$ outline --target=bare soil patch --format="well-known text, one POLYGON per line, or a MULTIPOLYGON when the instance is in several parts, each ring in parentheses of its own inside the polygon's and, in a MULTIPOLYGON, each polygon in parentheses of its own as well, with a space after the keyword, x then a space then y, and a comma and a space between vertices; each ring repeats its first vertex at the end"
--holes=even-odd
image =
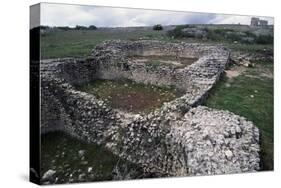
POLYGON ((245 71, 246 71, 246 67, 242 66, 235 66, 237 65, 234 66, 230 69, 229 70, 225 70, 225 71, 227 78, 231 78, 230 79, 234 78, 238 76, 245 71))
POLYGON ((199 59, 197 58, 188 58, 184 57, 166 56, 132 56, 131 59, 136 62, 140 62, 149 64, 154 65, 170 65, 174 66, 178 68, 182 68, 192 64, 193 63, 199 59))
POLYGON ((128 80, 96 80, 96 81, 89 83, 79 87, 80 90, 93 94, 107 103, 113 108, 123 110, 127 112, 138 113, 145 112, 149 112, 153 110, 162 106, 164 102, 168 102, 175 99, 184 94, 183 92, 178 90, 174 88, 165 88, 152 85, 147 85, 138 83, 128 80))

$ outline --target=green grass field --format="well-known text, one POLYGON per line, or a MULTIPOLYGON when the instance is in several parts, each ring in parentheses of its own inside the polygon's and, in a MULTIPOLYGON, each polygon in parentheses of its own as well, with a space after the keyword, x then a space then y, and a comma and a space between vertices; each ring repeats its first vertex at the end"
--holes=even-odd
POLYGON ((132 177, 138 178, 143 173, 140 167, 120 158, 104 148, 100 146, 84 142, 70 136, 62 132, 52 132, 42 136, 41 145, 41 169, 43 173, 50 169, 56 170, 56 177, 49 183, 56 183, 58 184, 70 182, 78 182, 99 181, 112 180, 114 177, 114 169, 117 168, 124 174, 131 172, 132 177), (79 155, 79 151, 84 151, 85 154, 83 156, 79 155), (91 167, 92 171, 89 171, 89 167, 91 167), (56 180, 54 179, 59 178, 56 180))
POLYGON ((219 109, 228 110, 237 114, 245 117, 249 120, 253 121, 255 125, 259 128, 261 135, 261 150, 262 161, 261 165, 262 169, 267 170, 273 169, 273 139, 274 135, 273 122, 273 78, 261 76, 265 70, 273 72, 273 64, 269 62, 260 63, 254 68, 249 68, 243 73, 235 78, 229 79, 225 77, 222 80, 213 90, 210 96, 205 104, 206 106, 219 109))
MULTIPOLYGON (((220 42, 216 42, 212 41, 196 39, 192 38, 182 39, 172 39, 166 35, 165 31, 144 30, 124 31, 116 31, 88 30, 70 30, 68 31, 58 30, 47 32, 41 35, 41 58, 44 59, 56 58, 75 57, 84 57, 90 55, 92 49, 98 44, 106 40, 112 40, 116 39, 125 40, 152 39, 174 42, 180 42, 184 41, 189 42, 196 42, 217 44, 221 44, 220 42)), ((231 49, 241 51, 254 52, 262 50, 266 48, 271 50, 273 47, 272 45, 268 45, 246 44, 222 43, 231 49)))
POLYGON ((74 57, 82 57, 90 55, 91 50, 98 44, 106 40, 120 39, 121 40, 136 40, 141 38, 154 39, 159 39, 161 40, 165 38, 165 34, 161 31, 133 31, 121 32, 113 31, 87 30, 84 31, 80 30, 72 30, 68 31, 56 30, 57 31, 48 32, 41 35, 41 59, 53 58, 74 57))

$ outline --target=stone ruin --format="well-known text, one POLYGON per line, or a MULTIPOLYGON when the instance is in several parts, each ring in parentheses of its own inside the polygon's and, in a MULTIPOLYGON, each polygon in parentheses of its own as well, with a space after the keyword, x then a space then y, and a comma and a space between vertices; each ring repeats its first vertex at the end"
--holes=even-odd
POLYGON ((268 21, 267 20, 263 20, 259 18, 253 17, 252 16, 250 25, 253 26, 268 26, 268 21))
POLYGON ((147 172, 157 173, 163 176, 178 176, 250 172, 259 170, 259 153, 260 149, 259 142, 259 129, 244 118, 227 111, 213 109, 201 106, 210 91, 216 84, 229 62, 230 53, 225 47, 193 43, 174 43, 155 41, 107 41, 94 48, 90 57, 82 59, 73 58, 41 61, 41 133, 57 130, 62 130, 73 136, 88 142, 101 145, 120 157, 139 165, 147 172), (96 79, 129 79, 136 82, 161 86, 173 86, 184 91, 184 95, 172 101, 164 103, 162 107, 152 112, 135 114, 125 112, 119 109, 113 109, 100 99, 91 94, 77 90, 75 86, 81 84, 95 80, 96 79), (199 59, 192 64, 181 68, 161 64, 157 66, 151 66, 143 62, 134 60, 134 56, 148 57, 153 56, 166 56, 194 58, 199 59))

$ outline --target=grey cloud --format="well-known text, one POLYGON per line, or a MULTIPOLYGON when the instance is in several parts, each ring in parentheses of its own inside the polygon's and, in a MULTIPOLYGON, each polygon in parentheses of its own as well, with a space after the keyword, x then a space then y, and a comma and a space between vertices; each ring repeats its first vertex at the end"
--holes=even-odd
MULTIPOLYGON (((205 13, 181 12, 171 11, 151 10, 137 9, 119 8, 107 7, 91 6, 71 5, 59 4, 43 3, 41 9, 41 25, 60 26, 91 25, 95 25, 99 27, 114 27, 137 26, 147 26, 157 24, 169 25, 184 24, 207 24, 211 23, 216 24, 232 24, 234 23, 249 24, 251 16, 246 16, 228 15, 205 13)), ((265 18, 271 22, 273 22, 273 18, 265 18)))

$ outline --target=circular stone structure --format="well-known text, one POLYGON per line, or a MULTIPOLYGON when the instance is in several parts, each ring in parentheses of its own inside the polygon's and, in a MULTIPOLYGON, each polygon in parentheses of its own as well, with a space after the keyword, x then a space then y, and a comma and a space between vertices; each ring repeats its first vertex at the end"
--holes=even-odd
POLYGON ((168 176, 177 176, 247 172, 259 170, 259 130, 249 121, 242 117, 226 111, 211 109, 200 105, 206 98, 209 92, 216 84, 228 63, 230 53, 225 47, 193 43, 173 43, 158 41, 117 41, 105 41, 94 49, 90 57, 85 59, 68 59, 46 60, 41 62, 41 129, 42 133, 55 130, 61 130, 65 131, 73 136, 91 143, 102 145, 120 157, 139 165, 146 171, 168 176), (112 108, 103 101, 95 96, 78 90, 77 86, 97 79, 129 79, 139 83, 150 84, 160 86, 172 86, 184 91, 184 95, 172 101, 164 103, 160 108, 148 113, 135 114, 112 108), (176 59, 191 58, 198 59, 194 63, 184 66, 178 66, 178 62, 153 65, 139 60, 153 57, 172 57, 176 59))

